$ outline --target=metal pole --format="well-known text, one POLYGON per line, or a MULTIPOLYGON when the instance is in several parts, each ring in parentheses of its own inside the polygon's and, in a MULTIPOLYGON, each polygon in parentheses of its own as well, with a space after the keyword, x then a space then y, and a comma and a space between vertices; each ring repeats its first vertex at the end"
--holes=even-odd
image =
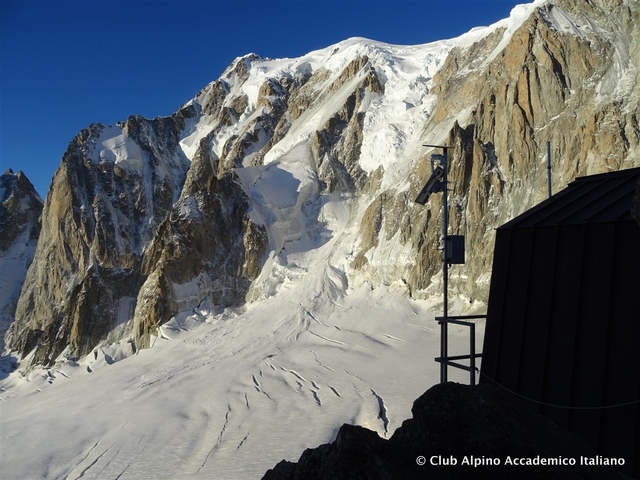
POLYGON ((475 324, 471 322, 470 329, 470 365, 471 369, 470 374, 470 385, 474 386, 476 381, 475 360, 475 324))
POLYGON ((444 186, 443 195, 443 275, 443 300, 444 298, 443 311, 444 320, 441 324, 441 356, 442 360, 441 367, 441 384, 448 381, 447 377, 448 337, 448 274, 447 251, 448 221, 448 167, 447 148, 443 146, 443 166, 444 170, 443 179, 444 186))
POLYGON ((448 347, 448 265, 447 261, 448 227, 448 169, 447 146, 425 144, 423 146, 443 149, 443 154, 440 159, 443 170, 443 222, 443 313, 443 317, 437 317, 441 327, 441 354, 439 360, 441 364, 440 371, 440 380, 442 384, 448 381, 447 377, 448 347))
POLYGON ((548 181, 548 197, 552 197, 551 173, 551 145, 549 140, 547 143, 547 159, 548 181))

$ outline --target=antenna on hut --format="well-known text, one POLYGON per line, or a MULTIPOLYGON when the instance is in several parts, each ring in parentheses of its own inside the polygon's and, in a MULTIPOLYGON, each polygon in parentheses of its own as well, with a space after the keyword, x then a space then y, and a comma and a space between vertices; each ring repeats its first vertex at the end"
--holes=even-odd
POLYGON ((443 149, 443 154, 431 154, 432 173, 414 202, 424 206, 432 193, 443 193, 443 237, 444 241, 443 256, 443 317, 436 317, 441 327, 441 355, 435 360, 441 364, 440 379, 441 383, 447 382, 447 367, 450 365, 470 371, 471 384, 475 383, 475 345, 474 341, 475 335, 474 325, 468 322, 462 321, 463 317, 449 317, 448 311, 448 269, 451 264, 464 264, 464 235, 448 235, 448 165, 447 154, 448 146, 426 144, 422 146, 428 147, 439 148, 443 149), (448 323, 460 324, 470 326, 472 332, 470 349, 472 353, 468 356, 448 357, 448 323), (470 358, 472 363, 471 367, 463 367, 452 361, 462 358, 470 358))

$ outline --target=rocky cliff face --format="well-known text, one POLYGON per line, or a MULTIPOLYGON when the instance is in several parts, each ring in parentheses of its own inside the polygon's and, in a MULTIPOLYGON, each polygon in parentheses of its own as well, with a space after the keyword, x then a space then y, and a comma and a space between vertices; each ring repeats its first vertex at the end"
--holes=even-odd
POLYGON ((209 137, 204 137, 188 172, 186 181, 180 197, 169 214, 160 225, 142 263, 142 274, 148 277, 138 295, 134 317, 134 337, 137 345, 144 347, 149 345, 150 336, 158 326, 170 319, 176 312, 196 308, 206 301, 218 305, 235 305, 243 303, 252 279, 258 276, 268 241, 264 228, 250 220, 248 214, 250 204, 234 172, 228 171, 218 178, 217 163, 208 150, 209 137))
POLYGON ((640 129, 637 118, 640 14, 637 3, 625 0, 560 0, 515 8, 510 19, 452 40, 414 47, 393 46, 356 38, 293 60, 267 60, 253 54, 237 59, 222 75, 171 117, 148 120, 135 116, 116 127, 93 125, 79 134, 70 145, 55 176, 44 208, 42 234, 16 310, 15 322, 7 338, 12 349, 38 363, 52 363, 60 354, 85 355, 102 342, 129 340, 129 351, 147 346, 158 327, 179 311, 207 305, 225 306, 276 294, 290 281, 319 267, 338 274, 340 288, 397 284, 417 298, 440 294, 442 195, 433 194, 425 209, 412 202, 431 172, 425 143, 450 145, 450 233, 466 235, 467 264, 451 269, 453 292, 472 301, 487 299, 495 227, 543 199, 546 194, 546 143, 551 141, 554 191, 560 189, 578 175, 640 165, 640 129), (330 258, 317 259, 312 254, 319 245, 339 235, 341 248, 330 258))
POLYGON ((80 355, 88 354, 94 346, 122 323, 121 313, 129 308, 144 279, 140 271, 141 257, 158 224, 170 209, 189 165, 176 154, 176 133, 188 112, 181 112, 173 118, 148 121, 139 117, 130 118, 122 127, 94 125, 83 131, 71 142, 53 179, 43 210, 43 227, 33 265, 29 270, 16 313, 16 320, 9 335, 10 344, 24 356, 35 349, 33 362, 49 363, 68 348, 80 355))
POLYGON ((33 259, 37 241, 41 230, 40 217, 43 208, 42 201, 33 186, 22 172, 15 173, 9 170, 0 177, 0 269, 3 273, 0 277, 0 350, 4 350, 4 335, 13 321, 20 292, 27 270, 33 259))
MULTIPOLYGON (((120 126, 93 125, 79 134, 70 145, 54 178, 43 212, 43 231, 16 310, 15 321, 8 335, 10 345, 24 356, 33 353, 31 362, 49 364, 64 352, 73 357, 85 355, 101 342, 129 339, 129 349, 133 351, 148 344, 148 331, 169 319, 175 313, 174 284, 186 283, 186 275, 199 273, 197 268, 184 268, 182 275, 177 275, 171 265, 181 258, 180 252, 189 249, 196 240, 203 241, 202 234, 193 227, 201 219, 178 221, 184 203, 197 209, 197 199, 187 199, 190 189, 183 189, 183 184, 193 185, 187 174, 190 164, 179 147, 179 137, 189 119, 195 116, 195 107, 187 107, 171 117, 148 120, 134 116, 120 126)), ((231 197, 244 195, 241 189, 232 187, 228 177, 219 181, 222 186, 210 186, 203 176, 203 194, 227 195, 228 210, 210 210, 204 219, 211 220, 212 215, 225 227, 222 215, 239 216, 241 221, 248 204, 231 197)), ((252 270, 237 267, 230 261, 229 276, 246 274, 252 270)), ((244 254, 239 250, 232 260, 244 262, 244 254)), ((205 263, 207 248, 194 253, 204 255, 198 260, 205 263)), ((201 170, 199 161, 194 161, 193 175, 201 170)), ((207 197, 201 201, 212 203, 212 199, 207 197)), ((228 235, 242 233, 227 231, 228 235)))

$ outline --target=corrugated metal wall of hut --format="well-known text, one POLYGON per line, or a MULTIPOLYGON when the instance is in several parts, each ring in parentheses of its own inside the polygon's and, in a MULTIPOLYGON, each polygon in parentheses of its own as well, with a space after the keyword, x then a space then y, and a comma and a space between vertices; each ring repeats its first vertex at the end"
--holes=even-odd
POLYGON ((626 458, 626 474, 640 478, 640 377, 640 228, 628 212, 640 172, 638 168, 624 175, 618 172, 579 179, 562 192, 498 229, 497 233, 483 354, 481 381, 497 383, 532 401, 525 401, 531 408, 580 437, 601 456, 626 458), (584 408, 634 403, 614 408, 584 408))

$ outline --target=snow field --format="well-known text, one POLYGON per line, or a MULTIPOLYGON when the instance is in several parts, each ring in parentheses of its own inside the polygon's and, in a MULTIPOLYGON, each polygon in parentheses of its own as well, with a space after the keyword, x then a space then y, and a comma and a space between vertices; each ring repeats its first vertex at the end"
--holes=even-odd
MULTIPOLYGON (((357 423, 388 437, 410 414, 411 402, 438 379, 439 366, 434 361, 439 344, 429 302, 408 300, 400 291, 363 287, 345 297, 316 297, 298 287, 240 310, 214 315, 181 315, 164 327, 153 348, 114 363, 105 349, 77 362, 66 362, 49 371, 33 371, 27 378, 13 375, 2 382, 2 470, 7 478, 104 478, 214 478, 257 478, 283 458, 295 461, 304 449, 332 440, 342 422, 357 423), (301 305, 315 302, 314 311, 301 305)), ((452 344, 463 345, 468 341, 464 332, 453 331, 452 344)), ((458 380, 466 381, 466 375, 451 372, 458 380)))

